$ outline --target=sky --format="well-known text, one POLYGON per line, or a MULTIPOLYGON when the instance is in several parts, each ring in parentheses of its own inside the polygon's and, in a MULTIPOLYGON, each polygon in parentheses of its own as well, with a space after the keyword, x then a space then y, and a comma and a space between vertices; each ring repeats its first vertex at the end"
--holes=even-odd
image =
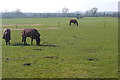
POLYGON ((61 12, 62 10, 62 8, 68 8, 69 10, 69 12, 80 11, 84 12, 88 10, 89 10, 94 7, 98 8, 98 11, 118 11, 118 4, 119 0, 1 0, 0 3, 0 12, 9 11, 9 12, 11 11, 15 11, 16 9, 20 9, 22 13, 23 12, 61 12))

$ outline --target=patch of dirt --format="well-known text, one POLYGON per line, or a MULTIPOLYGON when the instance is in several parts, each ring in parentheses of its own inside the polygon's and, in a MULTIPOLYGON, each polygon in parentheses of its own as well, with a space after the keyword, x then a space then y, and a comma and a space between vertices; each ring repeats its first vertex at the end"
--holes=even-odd
POLYGON ((6 62, 12 60, 10 58, 6 58, 6 62))
MULTIPOLYGON (((58 25, 56 24, 16 24, 14 25, 0 25, 0 26, 8 28, 7 27, 15 26, 16 28, 10 30, 22 30, 26 28, 17 28, 17 26, 35 26, 48 25, 58 25)), ((50 27, 48 28, 35 28, 38 29, 44 30, 55 29, 61 29, 58 27, 50 27)), ((2 29, 0 29, 0 30, 4 30, 2 29)))
POLYGON ((98 59, 97 59, 96 59, 91 58, 86 60, 90 61, 98 61, 98 59))
POLYGON ((46 58, 52 59, 55 58, 53 59, 58 59, 58 57, 56 56, 46 56, 46 58))
POLYGON ((26 66, 30 66, 32 64, 30 63, 25 63, 22 65, 26 66))
POLYGON ((42 49, 32 49, 38 51, 42 51, 42 49))
POLYGON ((58 27, 58 24, 12 24, 10 25, 0 25, 0 26, 5 27, 17 26, 15 27, 19 26, 35 26, 48 25, 57 25, 58 27))
MULTIPOLYGON (((47 28, 34 28, 36 29, 45 30, 56 29, 60 29, 62 28, 54 27, 51 27, 47 28)), ((26 28, 13 28, 15 29, 10 29, 13 30, 24 30, 26 28)), ((0 30, 4 30, 5 29, 0 29, 0 30)))
POLYGON ((9 26, 7 27, 14 26, 40 26, 44 24, 16 24, 14 25, 0 25, 0 26, 4 27, 9 26))

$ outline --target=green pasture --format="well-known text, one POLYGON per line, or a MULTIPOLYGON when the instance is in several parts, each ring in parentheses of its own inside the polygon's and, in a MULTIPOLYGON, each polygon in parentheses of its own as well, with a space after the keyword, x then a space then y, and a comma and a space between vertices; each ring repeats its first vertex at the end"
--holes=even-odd
MULTIPOLYGON (((3 25, 26 24, 42 24, 44 25, 36 26, 19 26, 16 28, 39 28, 38 30, 41 34, 41 46, 36 46, 35 42, 34 40, 34 45, 30 45, 30 38, 26 38, 29 45, 25 46, 23 44, 21 41, 21 30, 12 30, 11 33, 11 45, 5 45, 5 43, 3 39, 2 42, 2 74, 3 78, 118 78, 118 22, 117 18, 105 17, 85 17, 87 18, 80 19, 78 20, 79 24, 79 26, 70 26, 68 25, 69 21, 71 18, 31 18, 9 19, 3 19, 3 25), (48 28, 48 27, 60 27, 57 29, 40 29, 43 28, 48 28), (60 25, 58 26, 58 22, 60 25)), ((13 29, 17 27, 13 26, 4 26, 3 29, 8 28, 13 29)))

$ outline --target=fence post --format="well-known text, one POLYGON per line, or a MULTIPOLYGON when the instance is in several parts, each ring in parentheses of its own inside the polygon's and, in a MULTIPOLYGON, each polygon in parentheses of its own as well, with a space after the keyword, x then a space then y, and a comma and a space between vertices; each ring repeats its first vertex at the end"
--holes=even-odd
POLYGON ((16 27, 17 29, 17 25, 16 23, 16 27))
POLYGON ((60 27, 60 22, 58 22, 58 27, 60 27))

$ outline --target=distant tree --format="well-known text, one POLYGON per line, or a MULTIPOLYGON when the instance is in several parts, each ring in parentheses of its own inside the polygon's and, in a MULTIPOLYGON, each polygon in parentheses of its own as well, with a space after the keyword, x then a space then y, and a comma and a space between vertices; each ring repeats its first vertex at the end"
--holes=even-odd
POLYGON ((69 11, 69 9, 67 8, 63 8, 62 11, 62 13, 68 13, 69 11))
POLYGON ((6 10, 5 8, 4 13, 9 13, 7 9, 6 10))
POLYGON ((90 11, 93 15, 94 16, 97 14, 98 8, 95 7, 90 10, 90 11))
POLYGON ((21 10, 19 9, 17 9, 13 12, 17 13, 21 13, 21 10))
POLYGON ((20 9, 16 9, 16 10, 11 12, 12 18, 18 18, 25 17, 25 16, 21 11, 20 9))
POLYGON ((92 11, 89 10, 85 11, 84 16, 89 17, 87 16, 91 16, 91 12, 92 11))
POLYGON ((64 8, 63 7, 62 12, 64 16, 65 17, 69 11, 69 9, 68 8, 64 8))

